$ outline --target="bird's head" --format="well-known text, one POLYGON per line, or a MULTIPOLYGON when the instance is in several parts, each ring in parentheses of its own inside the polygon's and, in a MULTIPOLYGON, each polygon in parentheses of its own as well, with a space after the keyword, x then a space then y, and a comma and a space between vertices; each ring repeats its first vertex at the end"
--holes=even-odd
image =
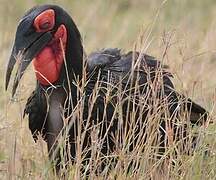
POLYGON ((61 8, 57 6, 53 5, 45 5, 41 6, 37 6, 29 10, 22 18, 19 22, 16 33, 15 39, 10 58, 8 64, 6 74, 6 88, 7 90, 11 75, 11 73, 15 64, 18 63, 18 68, 15 76, 12 93, 12 97, 15 94, 17 87, 22 76, 29 64, 33 62, 36 77, 40 84, 44 86, 48 86, 62 80, 65 73, 66 69, 72 74, 79 75, 82 70, 82 63, 83 51, 82 44, 79 32, 75 24, 69 15, 61 8), (66 59, 66 63, 64 63, 64 59, 66 59), (67 68, 64 66, 67 65, 67 68))

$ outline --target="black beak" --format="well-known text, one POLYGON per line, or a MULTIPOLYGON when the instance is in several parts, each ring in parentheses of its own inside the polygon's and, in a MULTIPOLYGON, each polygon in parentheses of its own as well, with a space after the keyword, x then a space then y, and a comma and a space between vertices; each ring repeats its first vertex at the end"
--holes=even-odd
POLYGON ((52 36, 51 32, 44 32, 46 33, 41 33, 33 34, 27 37, 21 37, 23 36, 17 34, 10 58, 8 64, 6 74, 6 79, 5 86, 6 90, 7 90, 12 72, 15 64, 18 62, 18 68, 15 77, 13 85, 12 93, 12 97, 14 96, 20 80, 26 69, 31 62, 34 57, 51 41, 52 37, 52 36))

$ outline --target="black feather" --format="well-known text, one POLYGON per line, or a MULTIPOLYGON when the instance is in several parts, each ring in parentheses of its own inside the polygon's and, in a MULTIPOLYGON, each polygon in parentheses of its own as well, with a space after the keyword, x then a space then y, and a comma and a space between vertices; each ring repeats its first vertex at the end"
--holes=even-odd
MULTIPOLYGON (((103 138, 104 140, 101 145, 101 153, 108 155, 117 149, 115 142, 121 142, 117 135, 120 123, 124 128, 126 134, 135 120, 134 130, 135 134, 135 138, 131 137, 129 141, 130 145, 129 150, 132 151, 138 140, 137 135, 144 136, 145 141, 147 137, 142 127, 144 123, 148 122, 148 114, 158 116, 159 111, 163 112, 163 108, 167 108, 169 114, 169 118, 173 120, 171 125, 178 136, 175 123, 180 116, 182 111, 191 111, 188 121, 192 124, 202 124, 208 119, 208 114, 205 109, 179 93, 177 93, 171 80, 172 75, 168 70, 168 66, 164 65, 153 57, 139 52, 134 52, 122 53, 120 49, 104 49, 91 53, 87 59, 87 68, 83 71, 83 47, 78 29, 69 15, 61 7, 50 5, 36 7, 25 14, 24 19, 28 17, 28 22, 33 20, 39 13, 47 9, 53 9, 56 14, 56 23, 54 29, 55 31, 62 23, 66 26, 68 33, 67 45, 65 54, 66 64, 62 66, 60 77, 54 85, 59 85, 58 89, 48 86, 38 85, 28 100, 23 114, 29 114, 29 127, 36 141, 38 133, 41 133, 45 140, 47 140, 48 147, 51 158, 56 147, 56 139, 58 135, 63 127, 62 111, 63 107, 72 112, 80 101, 84 101, 83 113, 80 119, 72 116, 72 125, 69 131, 69 139, 71 150, 72 161, 76 159, 77 132, 80 126, 83 132, 88 125, 82 148, 83 150, 90 149, 86 154, 86 160, 91 156, 91 145, 92 141, 91 136, 93 125, 97 125, 98 139, 103 138), (81 80, 83 73, 87 74, 87 83, 85 86, 84 93, 78 94, 80 82, 75 83, 77 79, 81 80), (94 104, 91 100, 96 89, 98 93, 94 104), (65 96, 65 94, 71 94, 72 99, 72 103, 65 96), (68 85, 66 69, 68 70, 68 74, 70 85, 68 85), (154 106, 158 107, 158 111, 152 112, 154 106), (121 104, 117 112, 116 110, 117 104, 121 104), (160 104, 155 105, 155 98, 160 104), (91 113, 89 110, 93 103, 93 107, 91 113), (91 123, 86 124, 89 118, 91 123), (49 90, 49 96, 45 95, 49 90), (129 118, 134 114, 134 118, 129 118), (96 86, 99 82, 99 87, 96 86)), ((165 113, 162 113, 159 118, 159 123, 158 138, 160 141, 161 152, 164 151, 166 136, 166 130, 165 113)), ((60 158, 58 155, 53 158, 59 162, 60 158)), ((32 22, 27 24, 31 26, 32 22)))

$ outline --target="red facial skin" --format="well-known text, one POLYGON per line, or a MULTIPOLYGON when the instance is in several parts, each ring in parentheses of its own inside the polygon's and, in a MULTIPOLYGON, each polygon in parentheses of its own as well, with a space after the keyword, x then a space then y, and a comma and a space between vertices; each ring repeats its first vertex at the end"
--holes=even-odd
MULTIPOLYGON (((65 25, 61 24, 58 28, 55 34, 54 33, 54 37, 48 45, 44 48, 42 50, 33 60, 33 64, 35 71, 37 80, 43 85, 50 85, 58 80, 63 62, 64 60, 64 53, 66 49, 67 35, 67 31, 65 25)), ((37 32, 46 32, 50 30, 54 27, 55 21, 55 15, 54 11, 50 9, 45 11, 38 16, 36 18, 34 22, 34 26, 37 32)))

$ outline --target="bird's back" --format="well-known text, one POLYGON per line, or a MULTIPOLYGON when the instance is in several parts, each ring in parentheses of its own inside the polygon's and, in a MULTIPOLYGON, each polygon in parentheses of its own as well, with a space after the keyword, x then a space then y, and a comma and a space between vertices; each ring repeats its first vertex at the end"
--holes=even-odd
POLYGON ((152 97, 155 92, 158 99, 159 98, 166 98, 164 97, 172 98, 173 101, 177 101, 177 95, 174 88, 173 84, 171 80, 172 76, 167 70, 167 66, 163 65, 153 57, 148 55, 137 52, 131 52, 124 54, 122 54, 120 49, 103 49, 103 50, 95 52, 89 55, 87 62, 88 66, 88 70, 90 82, 86 88, 88 93, 92 94, 92 88, 97 81, 99 80, 103 88, 105 85, 107 92, 107 87, 113 88, 113 92, 121 90, 121 93, 127 95, 134 97, 137 95, 142 96, 146 96, 147 93, 150 93, 152 97))

